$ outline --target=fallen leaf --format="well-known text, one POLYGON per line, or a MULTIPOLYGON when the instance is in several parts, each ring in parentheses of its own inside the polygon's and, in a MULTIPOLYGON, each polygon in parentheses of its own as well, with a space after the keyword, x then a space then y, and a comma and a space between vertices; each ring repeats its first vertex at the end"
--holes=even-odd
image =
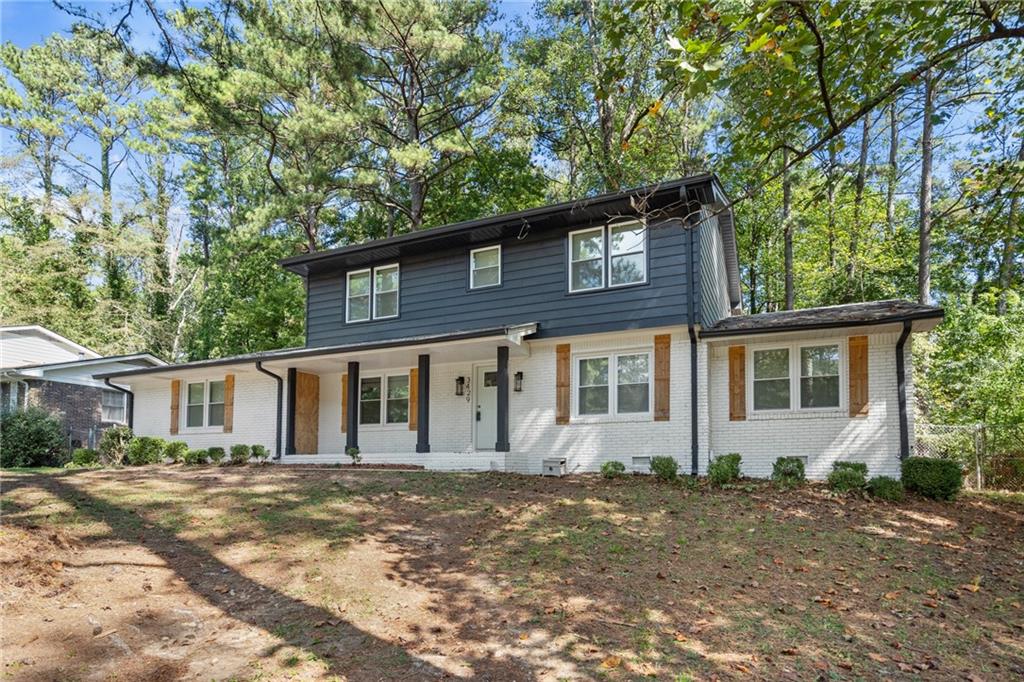
POLYGON ((883 598, 887 600, 893 600, 897 599, 900 593, 899 591, 894 591, 892 592, 888 592, 883 595, 883 598))
POLYGON ((974 593, 978 592, 980 590, 980 586, 976 584, 963 584, 958 587, 962 590, 968 591, 974 593))
POLYGON ((622 661, 620 657, 612 655, 607 657, 601 662, 600 667, 604 669, 613 669, 619 667, 622 661))

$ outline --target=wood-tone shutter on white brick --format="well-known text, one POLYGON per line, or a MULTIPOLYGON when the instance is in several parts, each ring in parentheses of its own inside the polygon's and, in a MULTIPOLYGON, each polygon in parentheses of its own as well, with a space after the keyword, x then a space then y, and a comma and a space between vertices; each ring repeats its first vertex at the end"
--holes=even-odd
POLYGON ((224 408, 223 433, 232 433, 233 429, 234 388, 235 386, 235 375, 231 374, 226 374, 224 381, 224 408))
POLYGON ((671 369, 670 365, 671 337, 670 333, 654 336, 654 421, 670 421, 670 381, 671 369))
POLYGON ((569 424, 570 420, 571 390, 570 344, 558 344, 556 348, 556 413, 555 422, 559 425, 569 424))
POLYGON ((746 419, 746 382, 745 373, 746 369, 745 346, 730 346, 728 350, 728 365, 729 385, 728 389, 729 399, 729 421, 742 421, 746 419))
POLYGON ((868 390, 869 386, 868 365, 868 336, 853 336, 848 338, 849 400, 849 417, 867 417, 869 406, 868 390))
POLYGON ((411 368, 409 374, 409 390, 408 413, 408 429, 415 432, 418 428, 418 368, 411 368))
POLYGON ((181 380, 175 379, 171 381, 170 390, 171 390, 170 411, 170 426, 169 433, 174 435, 179 433, 180 415, 181 380))
POLYGON ((344 433, 347 431, 348 399, 348 381, 349 375, 346 373, 341 376, 341 432, 344 433))

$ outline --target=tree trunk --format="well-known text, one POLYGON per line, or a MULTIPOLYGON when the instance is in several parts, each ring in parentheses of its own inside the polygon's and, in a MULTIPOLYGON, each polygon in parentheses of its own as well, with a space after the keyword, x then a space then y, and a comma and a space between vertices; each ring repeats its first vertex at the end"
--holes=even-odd
POLYGON ((928 304, 931 300, 931 281, 930 264, 932 217, 932 189, 933 121, 936 80, 933 71, 926 73, 921 145, 921 176, 919 202, 919 230, 918 299, 921 304, 928 304))
POLYGON ((122 301, 127 297, 126 284, 121 262, 116 252, 118 246, 113 227, 112 188, 112 174, 110 164, 110 158, 113 144, 101 137, 100 161, 101 209, 101 222, 104 229, 103 245, 105 249, 104 264, 105 278, 109 299, 116 301, 122 301))
POLYGON ((791 310, 795 307, 793 260, 793 229, 791 211, 791 183, 790 174, 788 169, 789 157, 788 149, 783 149, 783 173, 782 177, 783 197, 782 215, 784 239, 785 303, 785 310, 791 310))
POLYGON ((835 169, 837 162, 837 156, 834 144, 829 143, 828 148, 829 159, 826 177, 827 187, 827 201, 828 205, 827 216, 827 248, 828 264, 830 272, 835 270, 836 264, 835 238, 836 218, 835 195, 835 169))
POLYGON ((859 236, 864 230, 863 222, 864 218, 864 212, 863 208, 866 180, 868 150, 870 139, 870 114, 864 114, 858 160, 857 172, 855 184, 854 218, 849 237, 849 248, 847 268, 848 284, 852 295, 853 280, 858 271, 857 264, 859 248, 859 236))
MULTIPOLYGON (((997 314, 1002 315, 1006 314, 1007 304, 1007 295, 1013 284, 1013 271, 1015 251, 1015 244, 1018 232, 1018 220, 1019 194, 1015 191, 1011 198, 1008 213, 1007 225, 1003 240, 1003 251, 1000 264, 998 285, 1000 290, 997 306, 997 314)), ((1018 149, 1017 159, 1018 163, 1024 161, 1024 140, 1018 149)))
POLYGON ((887 176, 886 214, 887 230, 890 237, 895 234, 895 205, 896 187, 898 179, 898 134, 896 102, 894 100, 889 109, 889 146, 887 176))

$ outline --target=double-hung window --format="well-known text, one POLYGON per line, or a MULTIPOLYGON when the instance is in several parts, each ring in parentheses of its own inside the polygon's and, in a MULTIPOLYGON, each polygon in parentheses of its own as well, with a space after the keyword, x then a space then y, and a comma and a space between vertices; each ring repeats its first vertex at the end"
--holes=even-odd
POLYGON ((579 292, 644 283, 647 279, 647 228, 642 222, 634 221, 571 232, 569 236, 569 292, 579 292))
POLYGON ((754 411, 810 409, 835 409, 841 406, 840 344, 794 344, 787 346, 752 350, 752 392, 754 411))
POLYGON ((384 319, 399 316, 399 291, 400 271, 398 263, 374 268, 349 272, 347 276, 346 297, 346 322, 358 322, 373 319, 384 319))
POLYGON ((774 348, 753 351, 753 400, 754 410, 775 410, 790 409, 790 348, 774 348))
POLYGON ((373 377, 364 377, 360 379, 359 423, 363 425, 402 424, 409 423, 409 378, 408 374, 373 377))
POLYGON ((828 345, 806 346, 800 347, 800 407, 804 409, 825 408, 836 408, 840 406, 840 397, 839 346, 834 344, 828 345))
POLYGON ((644 414, 650 413, 651 395, 651 356, 649 352, 631 352, 578 358, 576 377, 576 412, 581 416, 644 414))
POLYGON ((186 385, 186 428, 194 428, 224 426, 225 381, 218 381, 192 382, 186 385))
POLYGON ((470 289, 476 289, 501 285, 501 245, 490 246, 470 251, 470 289))
POLYGON ((101 418, 103 422, 116 423, 124 423, 126 420, 126 394, 115 390, 108 390, 104 389, 101 398, 101 418))

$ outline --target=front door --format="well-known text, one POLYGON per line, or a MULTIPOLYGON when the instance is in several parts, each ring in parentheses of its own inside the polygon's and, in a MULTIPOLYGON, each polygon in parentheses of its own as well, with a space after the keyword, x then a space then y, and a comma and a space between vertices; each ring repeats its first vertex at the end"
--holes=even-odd
POLYGON ((496 424, 497 402, 497 372, 495 367, 477 367, 475 371, 473 390, 475 398, 475 445, 477 450, 494 450, 497 438, 496 424))

